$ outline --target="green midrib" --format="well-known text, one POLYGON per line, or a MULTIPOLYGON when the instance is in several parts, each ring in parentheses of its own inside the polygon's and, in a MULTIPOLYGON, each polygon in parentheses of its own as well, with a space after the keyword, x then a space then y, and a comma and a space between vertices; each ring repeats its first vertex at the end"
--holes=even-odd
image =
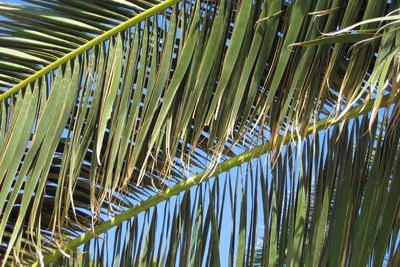
MULTIPOLYGON (((208 170, 193 176, 178 184, 146 200, 114 217, 110 220, 102 224, 95 228, 93 233, 86 233, 75 239, 70 242, 61 249, 65 252, 67 252, 78 247, 99 235, 106 232, 111 228, 124 222, 144 211, 155 206, 163 201, 168 199, 203 182, 207 181, 211 178, 216 176, 233 168, 271 151, 270 143, 267 142, 248 151, 223 162, 208 170)), ((315 124, 310 124, 307 129, 306 136, 311 134, 315 131, 319 131, 338 124, 343 121, 335 121, 335 118, 327 118, 320 120, 315 124)), ((352 119, 367 114, 372 110, 374 103, 371 101, 364 106, 356 106, 349 110, 346 119, 352 119)), ((393 99, 388 95, 384 96, 381 101, 380 108, 386 107, 400 100, 400 94, 397 94, 393 99)), ((43 260, 45 264, 51 263, 62 255, 61 250, 56 250, 46 256, 43 260)), ((276 144, 276 148, 283 144, 287 144, 294 140, 296 136, 292 134, 288 134, 285 138, 279 138, 276 144)), ((31 266, 39 266, 39 261, 31 266)))
POLYGON ((65 55, 59 59, 32 75, 15 86, 7 91, 0 95, 0 102, 8 98, 19 91, 20 89, 24 88, 31 83, 37 80, 43 76, 49 73, 68 61, 73 59, 77 56, 82 54, 100 43, 105 41, 119 33, 134 25, 159 12, 183 0, 167 0, 159 4, 134 17, 106 32, 85 44, 78 48, 65 55))

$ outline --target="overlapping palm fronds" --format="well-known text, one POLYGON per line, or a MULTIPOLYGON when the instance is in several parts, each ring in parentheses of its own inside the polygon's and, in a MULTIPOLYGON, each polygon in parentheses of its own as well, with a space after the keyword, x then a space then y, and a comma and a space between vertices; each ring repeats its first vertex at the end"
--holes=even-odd
MULTIPOLYGON (((398 1, 338 1, 314 0, 280 1, 276 0, 208 1, 84 1, 33 0, 23 5, 0 3, 0 13, 5 17, 0 26, 0 82, 2 89, 0 112, 0 236, 3 265, 52 262, 57 256, 66 256, 72 249, 123 221, 144 211, 145 220, 132 219, 126 231, 119 228, 112 264, 201 265, 220 264, 219 243, 225 208, 230 206, 233 223, 229 253, 229 262, 238 266, 251 265, 259 260, 265 265, 342 265, 361 266, 372 263, 378 267, 386 257, 394 267, 400 256, 399 247, 396 243, 399 226, 396 222, 399 212, 399 74, 398 1), (240 166, 244 161, 251 162, 240 167, 246 170, 240 176, 210 183, 205 181, 240 166), (260 223, 264 225, 261 259, 256 255, 257 227, 260 223), (151 208, 163 201, 165 206, 162 229, 158 228, 160 207, 151 208), (168 245, 153 246, 157 235, 168 241, 168 245), (123 233, 129 233, 129 239, 122 240, 123 233), (113 219, 102 225, 107 215, 113 219)), ((106 254, 88 249, 92 256, 102 261, 106 254)))

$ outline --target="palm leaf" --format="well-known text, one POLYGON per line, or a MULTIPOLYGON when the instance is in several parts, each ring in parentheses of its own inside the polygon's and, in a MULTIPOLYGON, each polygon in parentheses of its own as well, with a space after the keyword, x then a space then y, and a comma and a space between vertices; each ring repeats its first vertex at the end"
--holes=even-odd
MULTIPOLYGON (((399 250, 392 236, 398 234, 398 225, 394 224, 398 211, 398 133, 397 128, 398 108, 391 109, 391 103, 398 103, 398 45, 396 16, 383 17, 399 7, 396 1, 390 3, 366 1, 351 1, 344 7, 337 1, 184 1, 166 1, 152 8, 159 1, 64 1, 30 1, 30 5, 0 4, 0 10, 6 19, 1 22, 0 55, 0 83, 5 93, 0 96, 0 208, 1 212, 0 235, 3 263, 49 263, 116 225, 144 211, 144 222, 134 218, 127 228, 131 238, 121 241, 125 230, 117 229, 119 242, 112 254, 125 265, 132 263, 166 265, 176 262, 193 265, 218 263, 221 255, 219 247, 224 206, 232 207, 234 224, 229 252, 231 264, 252 265, 257 258, 256 248, 258 216, 257 203, 262 202, 265 228, 261 261, 279 265, 332 264, 365 265, 370 262, 381 265, 388 247, 392 259, 399 250), (157 233, 158 203, 166 206, 162 231, 168 246, 149 247, 157 233), (206 182, 243 164, 242 181, 206 182), (348 30, 360 29, 345 36, 331 37, 320 34, 335 31, 339 27, 348 30), (385 108, 386 118, 378 120, 379 108, 385 108), (191 189, 201 183, 192 201, 191 189), (256 193, 259 186, 263 188, 264 195, 256 193), (111 220, 102 224, 107 215, 112 216, 111 220), (375 39, 365 40, 376 32, 375 39), (323 142, 320 137, 328 129, 323 142), (226 199, 230 188, 230 204, 226 199), (366 114, 372 111, 369 123, 366 114), (270 163, 263 163, 264 156, 270 163)), ((94 257, 101 259, 107 254, 96 240, 94 257)))

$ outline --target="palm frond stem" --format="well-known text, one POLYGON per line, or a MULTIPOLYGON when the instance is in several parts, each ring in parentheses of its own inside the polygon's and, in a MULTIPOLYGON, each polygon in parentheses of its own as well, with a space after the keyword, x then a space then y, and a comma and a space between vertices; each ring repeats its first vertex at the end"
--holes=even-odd
POLYGON ((27 78, 7 91, 0 95, 0 102, 8 98, 38 79, 54 70, 63 64, 87 51, 97 45, 101 43, 132 26, 142 21, 175 4, 182 0, 167 0, 143 12, 121 24, 109 30, 83 45, 60 58, 27 78))
MULTIPOLYGON (((43 259, 43 263, 46 264, 53 262, 60 257, 66 252, 70 251, 86 243, 90 240, 97 237, 101 234, 105 233, 110 229, 135 216, 142 212, 147 210, 168 199, 179 194, 184 191, 188 190, 192 187, 207 181, 212 177, 216 177, 220 174, 228 171, 233 168, 269 152, 274 148, 289 144, 298 138, 296 130, 294 132, 278 139, 276 145, 272 147, 270 143, 268 142, 247 151, 230 159, 218 164, 212 168, 197 174, 171 187, 160 193, 151 197, 146 200, 114 217, 110 220, 97 226, 93 232, 87 232, 79 237, 66 244, 62 249, 55 250, 43 259)), ((311 123, 307 128, 305 136, 310 135, 317 131, 323 130, 343 122, 343 120, 337 121, 334 115, 320 120, 315 123, 311 123)), ((359 117, 368 114, 374 107, 373 100, 363 105, 356 106, 350 109, 346 117, 347 120, 359 117)), ((393 103, 397 103, 400 99, 400 93, 394 96, 388 95, 383 96, 380 106, 380 108, 390 107, 393 103)), ((39 261, 31 266, 40 266, 39 261)))

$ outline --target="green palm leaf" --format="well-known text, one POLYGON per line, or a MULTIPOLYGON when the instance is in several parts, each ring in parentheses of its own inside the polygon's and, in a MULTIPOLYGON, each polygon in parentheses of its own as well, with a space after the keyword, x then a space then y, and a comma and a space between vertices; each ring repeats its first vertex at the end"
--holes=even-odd
MULTIPOLYGON (((325 265, 378 266, 388 257, 393 267, 400 256, 399 247, 396 243, 398 232, 399 190, 398 63, 398 1, 350 1, 345 5, 339 1, 201 1, 79 1, 33 0, 23 4, 0 3, 0 13, 4 18, 0 23, 0 85, 2 90, 0 112, 0 254, 4 265, 13 264, 50 263, 63 256, 57 264, 69 264, 68 255, 81 245, 100 263, 112 255, 111 265, 138 266, 183 264, 188 265, 223 265, 221 259, 229 254, 230 264, 244 266, 258 264, 301 266, 325 265), (231 242, 225 255, 220 248, 226 208, 231 209, 231 242), (114 248, 110 252, 97 236, 118 225, 114 248), (262 250, 257 250, 258 224, 264 225, 262 250), (159 236, 168 243, 153 246, 159 236)), ((79 261, 86 264, 95 264, 86 253, 79 261)))

